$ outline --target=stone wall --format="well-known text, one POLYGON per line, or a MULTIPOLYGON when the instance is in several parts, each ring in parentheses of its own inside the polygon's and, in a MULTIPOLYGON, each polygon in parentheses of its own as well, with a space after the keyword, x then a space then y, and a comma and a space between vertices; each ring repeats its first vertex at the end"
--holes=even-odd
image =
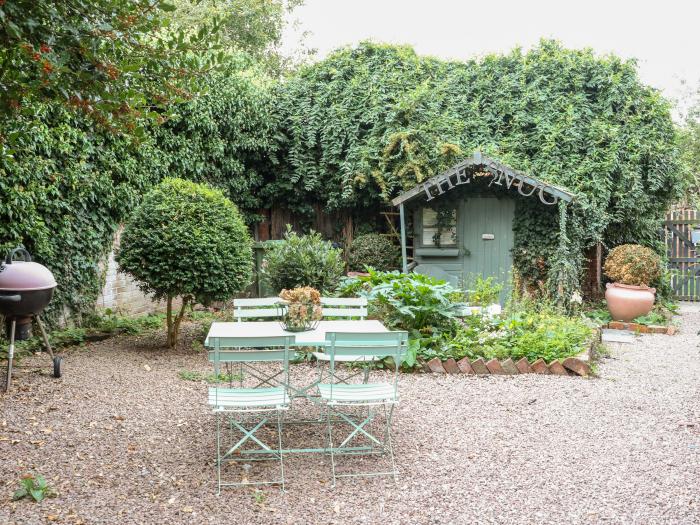
POLYGON ((142 292, 130 276, 117 271, 117 265, 115 259, 115 253, 119 245, 122 228, 120 228, 115 235, 112 249, 106 261, 101 262, 101 269, 104 275, 104 285, 96 303, 97 311, 108 309, 124 315, 140 315, 165 310, 165 302, 155 302, 147 295, 142 292))

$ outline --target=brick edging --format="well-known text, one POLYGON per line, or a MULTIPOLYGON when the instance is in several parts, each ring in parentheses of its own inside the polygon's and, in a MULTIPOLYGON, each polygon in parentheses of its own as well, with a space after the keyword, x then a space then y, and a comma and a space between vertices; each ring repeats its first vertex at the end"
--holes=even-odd
POLYGON ((674 335, 678 329, 673 325, 664 326, 660 325, 647 325, 631 322, 612 321, 602 327, 605 328, 619 330, 628 330, 640 333, 654 333, 659 334, 674 335))
POLYGON ((494 358, 486 361, 482 358, 471 360, 464 356, 459 362, 452 358, 442 361, 436 357, 422 364, 423 370, 428 373, 483 375, 514 375, 532 373, 545 375, 576 376, 589 377, 592 373, 590 362, 595 358, 595 352, 600 340, 600 331, 598 330, 590 342, 587 349, 577 356, 565 358, 561 361, 557 360, 547 363, 541 358, 530 363, 525 357, 515 362, 510 358, 500 361, 494 358))

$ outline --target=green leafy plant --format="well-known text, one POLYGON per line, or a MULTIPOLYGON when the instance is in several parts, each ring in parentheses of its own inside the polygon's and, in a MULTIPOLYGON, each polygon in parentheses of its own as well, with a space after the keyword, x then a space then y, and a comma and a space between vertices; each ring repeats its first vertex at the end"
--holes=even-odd
POLYGON ((624 244, 614 248, 609 252, 604 265, 604 272, 612 281, 627 285, 648 286, 654 282, 659 276, 661 271, 661 260, 658 254, 649 248, 640 245, 630 244, 624 244))
POLYGON ((29 475, 23 476, 20 482, 21 487, 14 492, 12 500, 19 500, 28 497, 37 503, 48 497, 54 496, 55 494, 54 490, 50 487, 44 477, 38 474, 36 475, 29 475))
POLYGON ((364 271, 365 267, 371 267, 379 271, 389 271, 397 269, 400 257, 399 248, 390 241, 386 236, 375 233, 368 233, 354 238, 350 247, 348 261, 349 268, 353 271, 364 271))
POLYGON ((496 281, 494 277, 490 276, 485 279, 480 275, 476 275, 470 282, 468 286, 467 297, 467 302, 473 306, 488 306, 495 303, 498 303, 500 294, 503 289, 504 285, 496 281))
POLYGON ((235 205, 219 190, 180 179, 165 179, 147 195, 126 224, 116 258, 121 271, 132 274, 142 291, 167 300, 167 344, 171 347, 176 344, 181 322, 188 306, 196 302, 206 304, 218 300, 228 300, 248 284, 252 273, 252 242, 246 226, 235 205), (173 302, 176 297, 181 297, 181 307, 177 314, 173 316, 173 302))
POLYGON ((584 315, 593 322, 596 326, 601 326, 606 324, 613 320, 611 314, 607 308, 598 308, 590 310, 584 312, 584 315))
POLYGON ((261 278, 277 293, 284 289, 290 289, 307 286, 317 289, 322 293, 332 292, 337 286, 344 271, 344 262, 342 258, 342 251, 333 247, 330 242, 324 241, 319 233, 312 231, 306 235, 299 235, 288 225, 284 241, 272 245, 265 253, 261 270, 261 278))
POLYGON ((663 315, 657 312, 653 311, 645 315, 635 318, 633 322, 644 325, 665 325, 668 323, 668 319, 663 315))
POLYGON ((447 283, 422 274, 404 274, 397 271, 391 272, 378 272, 370 269, 369 275, 346 280, 340 290, 343 295, 354 293, 367 297, 372 315, 380 318, 391 326, 403 329, 416 331, 443 328, 459 315, 466 305, 453 299, 463 296, 456 289, 447 283))

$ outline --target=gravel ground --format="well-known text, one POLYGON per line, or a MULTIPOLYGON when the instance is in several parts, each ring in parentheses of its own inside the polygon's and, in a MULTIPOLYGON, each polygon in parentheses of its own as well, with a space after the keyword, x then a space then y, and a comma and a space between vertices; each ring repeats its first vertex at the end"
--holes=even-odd
MULTIPOLYGON (((698 330, 700 326, 700 308, 684 306, 681 332, 675 336, 645 335, 631 345, 610 345, 610 355, 599 363, 599 379, 548 376, 488 377, 405 375, 401 377, 402 400, 393 426, 400 476, 398 484, 382 479, 340 481, 335 490, 330 487, 330 465, 324 456, 294 456, 287 461, 287 493, 270 486, 257 495, 251 489, 229 489, 216 497, 213 420, 204 402, 206 385, 178 378, 178 370, 209 371, 204 355, 185 346, 172 352, 158 347, 153 337, 123 337, 67 352, 63 380, 49 378, 49 360, 41 356, 23 360, 10 395, 0 396, 0 523, 246 523, 696 523, 700 522, 700 418, 698 330), (59 494, 39 504, 10 500, 20 477, 27 472, 42 472, 59 494)), ((284 433, 288 446, 322 439, 322 429, 294 425, 284 433)), ((306 365, 293 368, 301 377, 314 372, 306 365)))

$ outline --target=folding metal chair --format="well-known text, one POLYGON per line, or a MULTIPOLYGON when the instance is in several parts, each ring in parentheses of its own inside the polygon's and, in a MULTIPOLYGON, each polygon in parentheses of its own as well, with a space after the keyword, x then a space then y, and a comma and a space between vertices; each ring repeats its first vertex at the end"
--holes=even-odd
POLYGON ((330 374, 328 383, 319 383, 318 388, 321 400, 325 404, 328 432, 328 451, 330 452, 334 487, 338 477, 374 476, 391 475, 396 481, 397 473, 391 438, 391 424, 394 407, 399 402, 398 389, 398 379, 400 365, 406 354, 407 332, 361 333, 337 333, 326 333, 326 350, 329 356, 330 374), (372 356, 378 358, 392 357, 394 362, 393 382, 350 384, 338 382, 335 374, 336 358, 338 356, 372 356), (336 472, 336 455, 377 454, 388 454, 391 462, 391 470, 387 471, 340 474, 336 472), (333 428, 340 423, 349 425, 350 431, 336 447, 334 443, 333 428), (370 425, 383 412, 385 425, 381 436, 373 435, 370 425), (349 415, 347 409, 360 406, 360 415, 349 415), (368 444, 359 446, 355 444, 360 438, 368 444))
POLYGON ((226 348, 222 350, 222 341, 218 339, 213 341, 213 350, 209 352, 209 358, 213 362, 217 378, 222 364, 239 364, 280 362, 283 376, 279 385, 265 388, 239 388, 215 386, 209 388, 208 400, 216 417, 217 474, 218 494, 222 487, 273 484, 280 484, 284 491, 284 466, 282 450, 282 414, 290 407, 290 398, 286 386, 289 381, 289 362, 290 346, 295 338, 289 336, 275 337, 237 338, 235 343, 241 348, 226 348), (279 479, 263 481, 222 482, 222 463, 228 461, 254 461, 250 456, 245 456, 244 444, 256 445, 255 460, 278 459, 280 471, 279 479), (270 421, 271 413, 276 414, 278 439, 275 445, 266 444, 256 433, 270 421), (222 452, 222 434, 221 421, 223 417, 228 422, 230 442, 225 445, 222 452), (236 434, 242 434, 240 438, 236 439, 236 434))
MULTIPOLYGON (((337 298, 321 297, 322 310, 324 319, 329 318, 341 320, 348 320, 355 319, 364 320, 368 312, 368 303, 367 299, 363 297, 351 298, 337 298)), ((334 371, 335 379, 340 382, 348 383, 355 377, 362 375, 362 379, 363 383, 367 383, 369 377, 370 363, 380 360, 372 356, 343 356, 337 353, 336 358, 336 363, 344 363, 350 365, 355 364, 364 365, 341 376, 338 370, 334 371)), ((328 367, 329 359, 328 354, 321 352, 314 352, 313 354, 317 362, 319 373, 319 381, 323 381, 324 368, 328 368, 327 374, 331 372, 328 367)))

